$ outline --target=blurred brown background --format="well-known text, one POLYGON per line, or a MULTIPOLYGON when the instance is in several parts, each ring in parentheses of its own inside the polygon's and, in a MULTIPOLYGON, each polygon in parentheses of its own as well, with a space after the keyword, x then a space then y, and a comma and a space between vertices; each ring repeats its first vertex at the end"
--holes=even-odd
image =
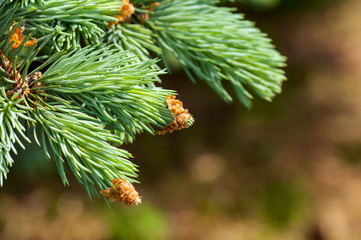
POLYGON ((138 207, 128 207, 114 203, 110 209, 101 199, 89 200, 85 192, 73 178, 70 187, 63 187, 53 162, 46 160, 41 151, 36 145, 27 146, 27 152, 21 152, 0 193, 0 240, 27 239, 65 239, 189 240, 361 240, 361 19, 361 1, 357 0, 298 0, 243 0, 236 4, 242 12, 273 39, 277 47, 288 59, 287 75, 289 80, 284 84, 283 93, 275 98, 273 103, 256 100, 252 109, 247 111, 238 101, 230 105, 221 101, 219 97, 201 82, 193 86, 183 72, 176 71, 164 81, 163 87, 178 90, 181 99, 196 119, 195 125, 189 129, 164 136, 139 135, 135 143, 124 147, 134 154, 134 162, 139 165, 141 185, 135 185, 143 197, 143 204, 138 207))

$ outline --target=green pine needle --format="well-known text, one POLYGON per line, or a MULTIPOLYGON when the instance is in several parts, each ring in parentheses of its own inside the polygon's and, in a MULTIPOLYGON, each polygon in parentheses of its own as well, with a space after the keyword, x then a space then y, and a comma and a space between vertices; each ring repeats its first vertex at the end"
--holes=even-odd
POLYGON ((59 173, 64 184, 69 184, 65 171, 65 161, 77 179, 87 192, 90 198, 93 195, 98 196, 98 192, 96 188, 101 189, 107 188, 110 184, 110 181, 116 178, 127 179, 128 181, 137 176, 135 173, 136 169, 134 164, 127 160, 131 155, 124 150, 114 147, 107 142, 112 141, 119 141, 110 131, 105 128, 102 122, 76 109, 70 109, 66 106, 53 103, 49 103, 52 108, 42 107, 38 107, 33 113, 34 118, 37 119, 41 134, 42 144, 47 155, 52 157, 55 161, 59 173), (52 154, 49 153, 47 145, 51 148, 52 154))
MULTIPOLYGON (((158 60, 151 57, 155 53, 163 59, 166 51, 173 53, 193 81, 198 78, 204 81, 226 101, 232 101, 232 96, 223 88, 226 82, 232 86, 238 99, 247 107, 251 107, 251 100, 255 94, 268 101, 281 91, 281 85, 285 78, 282 68, 285 64, 285 58, 276 51, 270 39, 249 21, 244 20, 243 15, 233 13, 234 9, 217 7, 219 0, 162 0, 159 6, 150 5, 156 0, 134 0, 135 13, 123 22, 113 24, 123 5, 122 0, 0 0, 0 169, 0 186, 14 161, 12 156, 17 153, 17 146, 25 148, 22 140, 29 142, 33 140, 41 146, 48 157, 54 160, 63 183, 69 185, 67 174, 70 170, 90 196, 99 196, 98 190, 111 186, 111 179, 120 178, 132 182, 137 175, 136 165, 129 161, 131 154, 119 148, 121 144, 134 141, 136 135, 143 132, 155 134, 154 127, 163 127, 174 120, 166 104, 165 97, 174 92, 157 86, 160 81, 159 76, 166 72, 157 66, 158 60), (18 37, 23 41, 10 41, 17 28, 18 37), (28 139, 26 132, 32 130, 34 139, 28 139), (36 37, 36 44, 26 43, 36 37)), ((187 120, 187 126, 193 124, 194 118, 187 120)))
POLYGON ((122 51, 111 45, 107 47, 96 46, 83 48, 67 53, 56 53, 41 65, 36 68, 31 67, 40 49, 44 46, 51 36, 37 42, 40 46, 25 47, 24 43, 29 40, 34 31, 25 37, 23 43, 16 49, 11 49, 13 42, 9 42, 9 37, 22 22, 12 23, 9 18, 3 21, 0 27, 1 36, 7 36, 5 40, 0 42, 0 49, 4 54, 1 59, 4 69, 0 68, 1 93, 0 98, 0 134, 1 138, 0 153, 0 184, 6 178, 9 168, 13 163, 11 152, 16 153, 15 143, 17 142, 24 148, 20 140, 22 138, 30 142, 25 133, 29 126, 33 128, 35 142, 42 146, 47 156, 55 161, 60 176, 64 184, 69 184, 65 168, 69 168, 90 196, 99 196, 98 190, 111 186, 111 180, 116 178, 125 179, 132 182, 136 176, 136 166, 128 160, 131 156, 128 152, 114 146, 134 139, 135 134, 146 131, 154 134, 153 126, 163 126, 172 120, 171 115, 165 104, 165 98, 171 91, 156 87, 154 83, 159 81, 158 75, 165 73, 154 66, 157 61, 148 59, 143 61, 136 61, 136 56, 128 52, 122 51), (12 90, 19 83, 9 78, 10 74, 5 69, 10 60, 15 73, 19 72, 23 79, 29 79, 38 71, 43 71, 42 76, 26 86, 12 90), (6 90, 11 90, 16 93, 12 96, 6 90), (25 94, 27 88, 31 89, 29 93, 25 94), (7 30, 12 25, 12 31, 7 30))
POLYGON ((165 72, 154 69, 155 60, 147 60, 140 62, 134 61, 135 57, 131 56, 126 52, 120 52, 115 48, 111 46, 96 51, 95 47, 81 49, 70 53, 60 58, 44 73, 43 78, 41 90, 45 90, 49 94, 64 99, 73 105, 77 106, 89 114, 96 116, 109 125, 114 130, 120 131, 123 141, 132 141, 137 133, 145 131, 155 133, 150 124, 157 126, 164 126, 167 122, 171 121, 169 112, 165 108, 164 100, 171 91, 165 90, 159 87, 155 87, 153 83, 158 80, 158 75, 165 72))
POLYGON ((275 94, 281 92, 281 83, 285 80, 284 71, 278 68, 285 66, 285 58, 279 54, 264 33, 259 31, 252 22, 244 20, 242 14, 232 14, 233 9, 213 6, 219 1, 181 0, 162 2, 148 21, 149 26, 156 34, 156 38, 160 46, 172 52, 184 67, 188 74, 193 80, 197 77, 205 81, 211 87, 226 101, 233 100, 223 86, 225 80, 232 85, 238 98, 245 106, 250 107, 252 96, 250 90, 265 100, 271 101, 275 94))
POLYGON ((122 51, 127 50, 132 50, 131 52, 136 56, 142 60, 148 59, 150 54, 148 50, 160 54, 162 53, 161 48, 157 47, 152 37, 152 31, 139 24, 121 23, 123 24, 115 24, 110 27, 103 37, 103 42, 108 44, 112 44, 122 51))
MULTIPOLYGON (((21 138, 30 143, 30 139, 26 135, 26 129, 23 124, 28 121, 36 121, 28 117, 25 109, 24 111, 24 107, 19 107, 23 99, 15 100, 15 97, 11 98, 8 98, 5 92, 5 88, 1 86, 0 91, 0 136, 1 140, 0 145, 0 186, 4 185, 2 180, 7 178, 7 174, 14 161, 11 155, 11 151, 12 153, 17 154, 16 146, 17 144, 25 150, 25 145, 22 143, 21 138)), ((27 109, 28 111, 33 109, 27 109)))
MULTIPOLYGON (((82 47, 80 46, 99 44, 101 36, 104 34, 108 21, 112 21, 117 20, 112 16, 119 14, 119 10, 122 5, 122 1, 106 0, 75 0, 71 1, 65 0, 45 0, 40 4, 36 3, 19 8, 14 15, 13 20, 18 21, 23 17, 26 21, 26 25, 29 30, 34 29, 41 26, 40 30, 35 37, 40 38, 54 32, 55 33, 51 39, 50 47, 53 52, 56 51, 67 50, 82 47)), ((9 8, 15 4, 5 5, 9 8)))

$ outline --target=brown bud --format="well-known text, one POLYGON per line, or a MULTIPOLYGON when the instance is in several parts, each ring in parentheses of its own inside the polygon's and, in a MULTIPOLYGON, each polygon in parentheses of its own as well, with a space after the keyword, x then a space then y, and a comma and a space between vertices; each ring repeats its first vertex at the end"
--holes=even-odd
POLYGON ((113 202, 118 201, 124 202, 127 205, 139 205, 141 202, 141 198, 138 193, 135 189, 133 185, 126 180, 122 180, 118 178, 113 180, 110 182, 114 185, 113 186, 112 188, 108 188, 101 191, 100 190, 100 194, 108 198, 109 202, 113 202))

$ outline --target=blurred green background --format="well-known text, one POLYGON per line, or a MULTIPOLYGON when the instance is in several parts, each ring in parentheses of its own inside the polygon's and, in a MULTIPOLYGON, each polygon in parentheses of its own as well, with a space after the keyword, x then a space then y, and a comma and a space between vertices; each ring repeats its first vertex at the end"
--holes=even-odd
POLYGON ((70 187, 63 187, 53 161, 48 161, 36 145, 28 146, 26 152, 20 152, 4 186, 0 191, 0 239, 8 240, 19 239, 109 239, 140 240, 355 240, 361 239, 361 33, 361 0, 240 0, 226 5, 235 6, 272 38, 279 51, 288 57, 287 75, 289 80, 283 85, 283 93, 275 98, 273 104, 256 99, 251 110, 246 109, 237 102, 229 105, 221 101, 216 94, 202 83, 193 85, 175 62, 172 75, 163 79, 164 88, 176 89, 185 106, 194 115, 196 122, 192 128, 164 136, 138 135, 136 143, 123 146, 134 154, 134 162, 139 165, 141 183, 135 186, 144 199, 140 207, 128 207, 118 203, 112 204, 110 209, 101 199, 90 200, 73 177, 70 187))

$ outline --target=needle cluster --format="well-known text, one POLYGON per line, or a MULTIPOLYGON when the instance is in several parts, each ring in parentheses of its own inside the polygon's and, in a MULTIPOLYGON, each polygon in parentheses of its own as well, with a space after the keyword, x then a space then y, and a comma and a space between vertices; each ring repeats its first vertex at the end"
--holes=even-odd
MULTIPOLYGON (((195 121, 191 115, 175 97, 176 92, 159 87, 160 75, 167 73, 158 63, 160 58, 167 67, 167 55, 174 54, 192 81, 205 81, 224 101, 231 102, 234 94, 246 107, 250 107, 252 98, 258 96, 269 101, 281 90, 281 85, 285 78, 282 68, 285 64, 285 57, 279 54, 270 39, 241 14, 235 14, 232 8, 220 7, 218 0, 27 0, 0 0, 0 186, 6 178, 19 147, 26 148, 26 142, 35 142, 43 148, 46 155, 54 161, 64 185, 69 185, 68 175, 71 171, 90 196, 100 196, 99 190, 110 189, 112 200, 119 199, 124 202, 130 193, 137 193, 130 183, 135 182, 137 167, 130 160, 131 154, 120 148, 122 144, 134 141, 136 135, 143 132, 162 134, 189 127, 195 121), (225 90, 225 84, 233 88, 233 93, 225 90), (126 184, 126 188, 120 191, 119 186, 126 184), (119 187, 108 188, 118 183, 119 187)), ((140 203, 133 194, 133 203, 140 203)))

